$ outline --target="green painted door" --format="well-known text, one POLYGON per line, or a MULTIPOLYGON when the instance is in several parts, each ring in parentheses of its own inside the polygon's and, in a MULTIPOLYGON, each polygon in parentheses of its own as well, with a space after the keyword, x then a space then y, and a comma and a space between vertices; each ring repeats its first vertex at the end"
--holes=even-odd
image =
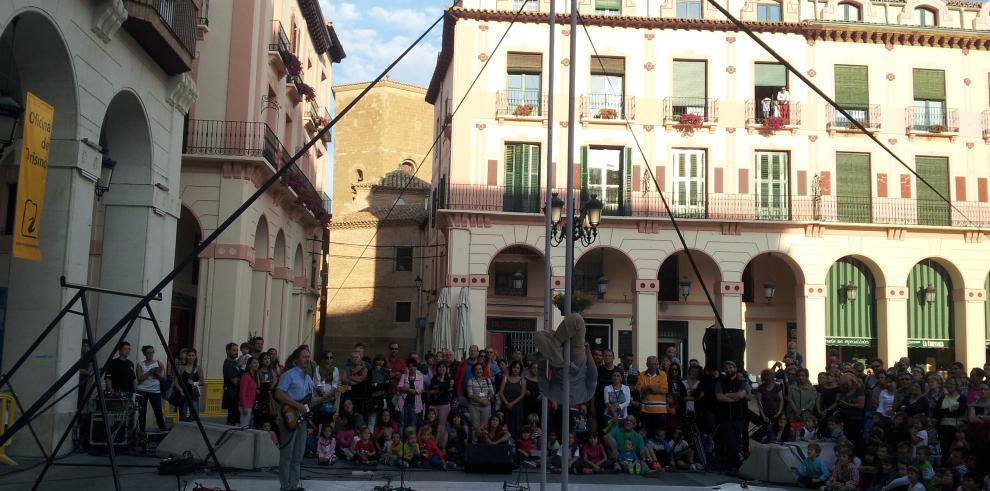
POLYGON ((540 180, 539 182, 540 150, 539 145, 533 144, 519 143, 515 144, 507 144, 505 148, 505 161, 503 203, 503 211, 514 212, 535 213, 539 212, 540 180))
POLYGON ((924 261, 915 265, 909 274, 907 288, 911 296, 907 303, 908 325, 908 348, 952 348, 954 335, 954 318, 951 280, 943 267, 933 261, 924 261), (933 301, 928 303, 926 291, 929 287, 934 289, 933 301))
POLYGON ((856 153, 838 152, 836 156, 836 202, 838 219, 840 222, 869 223, 871 216, 871 184, 870 153, 856 153))
POLYGON ((854 347, 868 347, 876 345, 876 317, 875 284, 872 274, 863 262, 850 257, 845 257, 835 262, 829 270, 827 278, 827 327, 826 344, 831 346, 854 347), (849 295, 850 285, 854 286, 856 291, 855 300, 849 295))
POLYGON ((918 156, 916 160, 916 171, 919 177, 923 178, 928 184, 918 180, 917 185, 917 213, 919 225, 929 225, 946 226, 951 225, 950 211, 949 204, 943 198, 949 198, 948 157, 924 157, 918 156))
POLYGON ((756 184, 757 220, 785 220, 789 219, 788 206, 788 154, 784 152, 756 152, 756 184))

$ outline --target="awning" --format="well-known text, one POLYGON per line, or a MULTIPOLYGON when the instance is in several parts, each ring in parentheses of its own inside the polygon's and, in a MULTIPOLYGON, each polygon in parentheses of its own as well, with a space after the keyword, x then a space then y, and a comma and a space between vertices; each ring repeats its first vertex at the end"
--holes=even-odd
POLYGON ((826 346, 869 347, 876 345, 876 307, 874 290, 875 284, 869 269, 862 262, 850 257, 844 257, 835 262, 829 270, 827 278, 827 321, 826 346), (850 284, 855 285, 856 299, 852 301, 847 294, 850 284))
POLYGON ((952 287, 947 272, 939 265, 931 260, 914 265, 909 275, 907 288, 910 296, 907 303, 908 325, 908 348, 953 348, 954 321, 953 304, 951 297, 952 287), (928 287, 934 288, 934 301, 928 303, 925 292, 928 287))

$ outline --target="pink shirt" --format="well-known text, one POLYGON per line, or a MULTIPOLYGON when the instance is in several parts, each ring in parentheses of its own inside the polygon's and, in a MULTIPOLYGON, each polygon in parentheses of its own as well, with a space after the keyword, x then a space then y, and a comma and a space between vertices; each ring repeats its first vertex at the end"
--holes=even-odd
POLYGON ((257 383, 253 376, 248 372, 243 374, 240 378, 239 387, 239 407, 247 409, 254 407, 257 397, 257 383))
POLYGON ((602 445, 600 443, 594 446, 586 443, 583 447, 584 459, 591 462, 598 462, 602 460, 605 456, 605 451, 602 445))

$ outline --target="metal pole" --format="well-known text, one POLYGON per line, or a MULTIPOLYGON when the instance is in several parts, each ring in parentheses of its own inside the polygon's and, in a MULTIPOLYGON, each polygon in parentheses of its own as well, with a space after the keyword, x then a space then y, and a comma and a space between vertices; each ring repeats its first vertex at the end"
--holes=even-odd
MULTIPOLYGON (((568 111, 567 160, 567 197, 566 202, 567 212, 565 248, 565 288, 564 315, 570 314, 572 309, 574 248, 576 208, 574 200, 574 175, 575 125, 576 102, 575 85, 576 75, 578 0, 570 0, 570 34, 568 111)), ((571 342, 567 341, 564 345, 563 389, 561 467, 561 491, 567 491, 569 466, 571 451, 569 447, 569 434, 571 342)))
MULTIPOLYGON (((555 308, 552 299, 552 248, 551 233, 554 225, 551 218, 553 186, 555 177, 553 171, 554 98, 555 86, 555 68, 556 64, 555 53, 556 17, 556 0, 551 0, 549 15, 548 67, 547 118, 548 127, 546 149, 546 189, 544 213, 545 217, 545 241, 544 270, 545 279, 544 298, 544 330, 552 330, 552 309, 555 308)), ((541 400, 541 434, 540 447, 543 451, 543 457, 541 461, 540 484, 540 491, 546 491, 547 477, 547 467, 550 456, 548 452, 548 400, 544 396, 541 400)), ((543 376, 549 376, 548 372, 543 376)))

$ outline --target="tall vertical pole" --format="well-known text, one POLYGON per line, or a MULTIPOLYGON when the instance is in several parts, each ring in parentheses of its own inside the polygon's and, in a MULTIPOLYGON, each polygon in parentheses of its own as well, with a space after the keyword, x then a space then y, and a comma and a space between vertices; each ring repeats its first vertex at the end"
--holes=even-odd
MULTIPOLYGON (((575 89, 577 58, 577 28, 578 0, 570 0, 570 32, 568 112, 567 159, 567 194, 566 205, 567 213, 565 247, 565 315, 570 314, 572 310, 574 248, 574 229, 577 212, 574 196, 574 176, 573 167, 575 160, 576 96, 575 89)), ((561 491, 567 491, 569 466, 571 451, 569 447, 569 438, 571 342, 567 341, 563 347, 564 352, 562 422, 561 473, 561 491)))
MULTIPOLYGON (((551 218, 553 185, 555 177, 553 171, 554 102, 555 82, 555 67, 557 63, 555 56, 556 15, 556 0, 550 1, 549 22, 547 100, 547 112, 546 173, 546 185, 544 213, 545 217, 544 292, 544 312, 543 327, 545 331, 551 329, 553 303, 552 298, 552 230, 555 225, 551 218)), ((547 451, 548 447, 548 401, 544 396, 541 400, 541 434, 540 447, 544 454, 541 460, 540 491, 546 491, 547 477, 547 467, 550 456, 547 451)))

